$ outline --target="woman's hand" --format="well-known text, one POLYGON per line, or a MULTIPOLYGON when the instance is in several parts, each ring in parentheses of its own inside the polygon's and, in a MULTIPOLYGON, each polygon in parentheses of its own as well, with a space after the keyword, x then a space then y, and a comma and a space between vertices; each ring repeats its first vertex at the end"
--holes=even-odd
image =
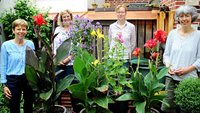
POLYGON ((181 76, 190 72, 196 69, 194 66, 189 66, 187 67, 182 67, 174 71, 175 74, 179 76, 181 76))
POLYGON ((6 98, 11 99, 12 96, 10 91, 8 87, 6 86, 4 86, 3 89, 4 95, 5 93, 6 98))
POLYGON ((175 73, 173 69, 169 69, 168 73, 173 76, 175 73))

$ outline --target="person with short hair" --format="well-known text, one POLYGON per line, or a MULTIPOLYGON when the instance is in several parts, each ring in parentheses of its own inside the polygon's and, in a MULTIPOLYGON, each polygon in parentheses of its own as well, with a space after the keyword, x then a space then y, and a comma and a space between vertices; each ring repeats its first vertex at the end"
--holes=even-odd
POLYGON ((122 34, 121 35, 124 40, 124 42, 122 43, 125 48, 124 52, 123 55, 124 53, 123 59, 128 60, 132 59, 131 58, 132 52, 136 46, 136 36, 135 25, 134 25, 126 20, 127 8, 125 5, 121 4, 117 6, 115 10, 117 18, 117 21, 110 25, 109 28, 108 36, 109 38, 110 52, 111 50, 111 49, 115 44, 115 42, 114 41, 118 34, 122 34))
POLYGON ((170 68, 165 80, 167 96, 164 100, 166 102, 170 105, 169 107, 164 104, 163 103, 161 109, 166 112, 171 113, 176 112, 177 107, 175 103, 174 102, 174 90, 179 83, 181 81, 189 77, 193 77, 197 78, 198 77, 197 73, 200 69, 200 31, 193 28, 191 25, 198 17, 197 9, 194 7, 187 5, 182 5, 176 10, 175 14, 175 18, 181 26, 171 31, 170 32, 168 36, 164 53, 163 57, 163 61, 166 66, 170 68))
POLYGON ((12 30, 15 36, 14 39, 13 39, 6 41, 2 44, 1 51, 1 62, 0 66, 1 72, 1 82, 3 85, 3 91, 5 95, 5 97, 9 99, 9 101, 10 113, 20 113, 20 105, 22 92, 23 92, 24 106, 23 105, 24 111, 24 113, 32 113, 33 107, 34 94, 31 87, 29 85, 25 75, 25 69, 26 51, 26 47, 30 47, 33 51, 35 48, 34 43, 30 40, 25 39, 26 33, 27 35, 28 23, 23 19, 16 19, 12 24, 12 30))

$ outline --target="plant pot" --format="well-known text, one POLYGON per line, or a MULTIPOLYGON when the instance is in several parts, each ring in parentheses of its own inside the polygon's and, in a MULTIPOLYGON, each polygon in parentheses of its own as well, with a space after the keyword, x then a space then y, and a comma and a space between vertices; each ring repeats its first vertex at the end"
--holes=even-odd
POLYGON ((34 113, 67 113, 67 110, 64 106, 60 105, 56 105, 52 106, 48 111, 46 111, 43 109, 42 108, 35 111, 34 113))
POLYGON ((153 108, 151 108, 151 113, 160 113, 157 109, 153 108))
POLYGON ((67 111, 65 107, 61 105, 53 105, 55 106, 51 107, 49 112, 47 113, 67 113, 67 111))

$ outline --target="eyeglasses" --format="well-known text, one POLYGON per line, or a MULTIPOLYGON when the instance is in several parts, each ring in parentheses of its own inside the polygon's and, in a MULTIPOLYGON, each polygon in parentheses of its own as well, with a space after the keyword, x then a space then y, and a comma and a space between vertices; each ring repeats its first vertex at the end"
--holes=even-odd
POLYGON ((124 14, 126 12, 116 12, 119 14, 124 14))

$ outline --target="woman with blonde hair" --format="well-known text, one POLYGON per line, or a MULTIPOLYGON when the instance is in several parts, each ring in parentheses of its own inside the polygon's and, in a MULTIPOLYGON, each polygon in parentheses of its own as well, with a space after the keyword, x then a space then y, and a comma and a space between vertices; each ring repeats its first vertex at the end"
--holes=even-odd
MULTIPOLYGON (((71 38, 71 32, 73 16, 71 12, 68 10, 63 10, 65 11, 61 11, 60 14, 58 22, 59 26, 55 29, 54 35, 56 35, 56 36, 53 42, 53 51, 54 55, 56 55, 56 51, 61 44, 66 40, 70 38, 71 38)), ((59 67, 58 65, 56 70, 62 69, 64 70, 64 74, 61 74, 56 78, 60 79, 70 74, 73 74, 74 73, 73 68, 73 60, 72 62, 73 56, 69 54, 69 56, 61 61, 60 63, 59 61, 59 67)), ((67 52, 66 54, 68 54, 67 52)))

